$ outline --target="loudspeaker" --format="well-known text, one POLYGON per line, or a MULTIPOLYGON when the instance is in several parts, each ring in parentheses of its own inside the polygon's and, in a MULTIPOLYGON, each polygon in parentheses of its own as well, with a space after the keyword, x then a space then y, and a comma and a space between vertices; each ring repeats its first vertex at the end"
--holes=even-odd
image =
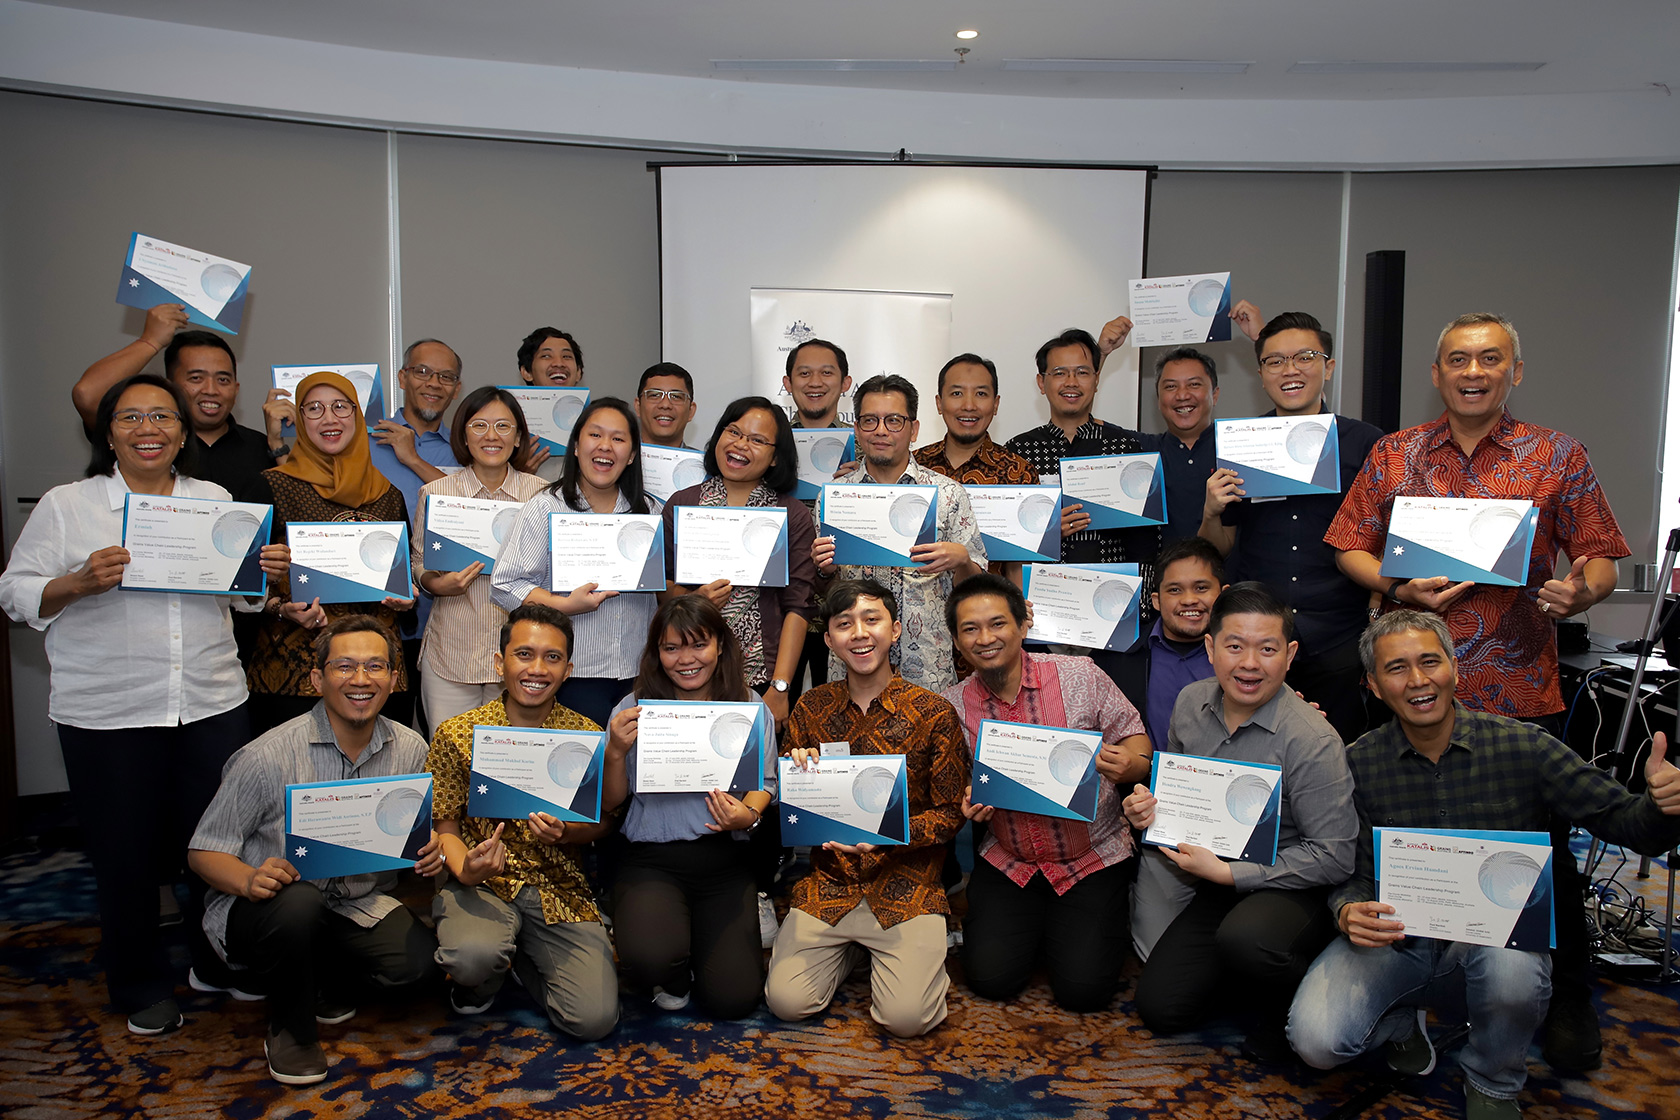
POLYGON ((1405 252, 1400 249, 1369 252, 1366 257, 1364 320, 1362 418, 1390 434, 1399 429, 1405 273, 1405 252))

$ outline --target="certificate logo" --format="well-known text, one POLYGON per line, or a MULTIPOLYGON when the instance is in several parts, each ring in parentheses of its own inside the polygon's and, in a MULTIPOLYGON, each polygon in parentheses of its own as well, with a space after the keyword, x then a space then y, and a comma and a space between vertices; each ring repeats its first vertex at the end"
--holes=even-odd
POLYGON ((1191 287, 1187 298, 1189 307, 1193 314, 1202 317, 1212 317, 1218 309, 1224 292, 1224 285, 1221 281, 1205 277, 1191 287))
POLYGON ((1471 537, 1478 547, 1486 549, 1502 548, 1512 537, 1524 515, 1517 510, 1507 506, 1495 506, 1479 510, 1472 519, 1469 529, 1471 537))
POLYGON ((1076 740, 1064 740, 1053 747, 1048 756, 1048 768, 1053 778, 1059 783, 1066 786, 1077 787, 1083 778, 1094 752, 1087 743, 1076 740))
POLYGON ((518 518, 519 508, 510 504, 508 508, 497 512, 492 520, 491 527, 492 537, 497 544, 503 544, 506 537, 518 518))
POLYGON ((738 759, 743 755, 753 728, 753 720, 746 714, 739 712, 725 712, 714 721, 709 731, 709 741, 712 748, 719 757, 730 760, 738 759))
POLYGON ((1034 534, 1041 534, 1046 530, 1056 506, 1056 501, 1047 494, 1032 494, 1022 501, 1018 509, 1017 519, 1023 529, 1034 534))
POLYGON ((575 741, 558 744, 549 754, 546 767, 550 779, 558 786, 575 789, 583 783, 594 754, 590 747, 575 741))
POLYGON ((673 470, 672 481, 675 489, 684 489, 704 481, 705 475, 703 464, 700 460, 685 457, 673 470))
POLYGON ((1478 869, 1478 882, 1484 896, 1502 908, 1512 910, 1522 910, 1532 903, 1531 894, 1542 873, 1541 867, 1524 853, 1512 851, 1498 851, 1485 858, 1478 869))
POLYGON ((383 796, 375 810, 375 823, 381 831, 392 836, 406 836, 414 826, 415 820, 424 798, 421 792, 413 787, 403 786, 391 790, 383 796))
POLYGON ((628 522, 621 527, 617 536, 617 547, 621 556, 628 560, 638 560, 647 556, 655 531, 652 526, 644 522, 628 522))
POLYGON ((231 558, 239 558, 246 555, 261 524, 258 518, 250 512, 239 510, 231 510, 222 514, 212 526, 211 535, 213 546, 221 555, 231 558))
POLYGON ((831 476, 839 467, 844 449, 844 443, 842 439, 834 437, 823 437, 812 441, 808 451, 808 457, 814 469, 831 476))
POLYGON ((1242 774, 1232 779, 1226 787, 1225 800, 1227 810, 1235 821, 1250 826, 1258 823, 1270 798, 1271 788, 1265 780, 1254 774, 1242 774))
POLYGON ((1296 425, 1290 430, 1285 439, 1286 452, 1294 462, 1302 464, 1316 464, 1328 435, 1328 425, 1315 421, 1305 421, 1296 425))
POLYGON ((746 524, 743 530, 743 545, 748 555, 760 558, 767 558, 775 549, 780 536, 780 524, 775 518, 763 517, 753 519, 746 524))
POLYGON ((891 803, 895 785, 894 773, 884 766, 867 766, 857 771, 852 783, 852 796, 855 804, 864 811, 873 814, 884 813, 891 803))
POLYGON ((888 520, 895 531, 904 536, 915 536, 919 533, 929 505, 929 499, 919 494, 911 493, 901 495, 894 500, 889 508, 888 520))
POLYGON ((1154 472, 1153 467, 1148 462, 1134 461, 1125 465, 1122 469, 1119 483, 1122 492, 1132 499, 1141 500, 1147 498, 1154 472))
POLYGON ((398 540, 395 535, 383 530, 374 530, 365 536, 359 545, 359 557, 363 565, 369 570, 382 575, 391 571, 398 549, 398 540))

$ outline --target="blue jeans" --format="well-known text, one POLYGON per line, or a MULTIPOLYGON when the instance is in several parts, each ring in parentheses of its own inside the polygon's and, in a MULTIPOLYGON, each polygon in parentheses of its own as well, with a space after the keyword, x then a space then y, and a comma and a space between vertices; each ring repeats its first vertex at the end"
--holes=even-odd
POLYGON ((1363 949, 1339 935, 1313 963, 1297 992, 1289 1014, 1288 1033, 1291 1045, 1309 1066, 1330 1069, 1384 1043, 1405 1039, 1416 1026, 1416 1009, 1432 981, 1463 969, 1470 1024, 1469 1038, 1460 1058, 1467 1082, 1489 1098, 1514 1099, 1526 1081, 1528 1047, 1545 1014, 1551 991, 1549 954, 1409 936, 1391 947, 1363 949))

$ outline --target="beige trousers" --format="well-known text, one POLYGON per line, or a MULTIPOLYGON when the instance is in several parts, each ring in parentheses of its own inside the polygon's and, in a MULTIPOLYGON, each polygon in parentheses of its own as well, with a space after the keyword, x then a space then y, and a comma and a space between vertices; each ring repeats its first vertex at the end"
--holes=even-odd
POLYGON ((945 1019, 949 980, 946 972, 947 924, 944 915, 923 915, 883 929, 864 901, 832 927, 799 909, 790 910, 777 938, 770 962, 765 994, 770 1011, 785 1021, 805 1020, 823 1010, 852 968, 868 954, 871 976, 871 1016, 895 1036, 916 1037, 926 1033, 945 1019))

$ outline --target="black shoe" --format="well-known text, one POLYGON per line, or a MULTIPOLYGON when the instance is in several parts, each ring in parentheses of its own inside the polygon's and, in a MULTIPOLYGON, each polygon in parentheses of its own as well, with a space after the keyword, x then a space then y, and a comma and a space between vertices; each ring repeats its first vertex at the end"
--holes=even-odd
POLYGON ((1414 1076, 1425 1076, 1433 1071, 1437 1062, 1436 1052, 1428 1033, 1426 1020, 1427 1010, 1420 1008, 1416 1014, 1416 1026, 1407 1038, 1385 1044, 1382 1049, 1388 1065, 1392 1070, 1414 1076))
POLYGON ((1555 1071, 1563 1073, 1582 1073, 1600 1068, 1602 1061, 1602 1042, 1598 1015, 1590 1000, 1553 1000, 1543 1027, 1543 1057, 1555 1071))
POLYGON ((315 1018, 318 1024, 335 1025, 348 1021, 356 1015, 358 1009, 348 1001, 325 996, 318 996, 315 1011, 315 1018))
POLYGON ((265 1041, 265 1054, 271 1077, 282 1085, 299 1086, 319 1083, 327 1078, 328 1066, 324 1052, 318 1041, 306 1044, 297 1042, 289 1031, 282 1030, 268 1035, 265 1041))
POLYGON ((130 1015, 127 1020, 127 1027, 131 1033, 142 1036, 156 1036, 175 1031, 184 1024, 184 1018, 173 998, 166 998, 130 1015))
POLYGON ((1257 1063, 1268 1064, 1294 1063, 1297 1058, 1288 1041, 1284 1022, 1269 1021, 1256 1025, 1245 1037, 1241 1045, 1241 1053, 1244 1058, 1257 1063))

